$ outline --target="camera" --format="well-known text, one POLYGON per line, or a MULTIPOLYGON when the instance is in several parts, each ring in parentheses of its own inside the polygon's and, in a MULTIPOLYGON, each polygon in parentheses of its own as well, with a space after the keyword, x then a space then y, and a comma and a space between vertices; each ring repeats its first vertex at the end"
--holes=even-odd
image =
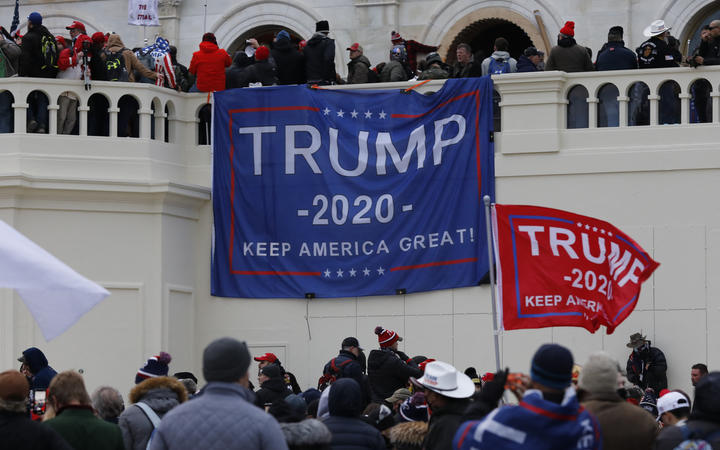
POLYGON ((86 53, 90 51, 91 49, 92 42, 90 41, 83 41, 82 44, 82 51, 86 53))
POLYGON ((38 420, 45 414, 46 408, 46 391, 43 389, 34 389, 30 391, 29 400, 29 407, 32 420, 38 420))

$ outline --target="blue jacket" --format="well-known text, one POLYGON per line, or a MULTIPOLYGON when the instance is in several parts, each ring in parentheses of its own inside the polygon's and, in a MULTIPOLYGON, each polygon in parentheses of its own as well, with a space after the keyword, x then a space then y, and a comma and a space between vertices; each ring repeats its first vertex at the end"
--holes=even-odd
POLYGON ((517 61, 517 72, 532 72, 539 71, 537 67, 526 55, 521 55, 517 61))
POLYGON ((30 389, 47 389, 52 379, 57 373, 53 368, 48 365, 48 361, 43 352, 36 347, 32 347, 27 349, 22 353, 26 364, 33 376, 31 380, 31 384, 30 389))
POLYGON ((151 450, 179 449, 229 450, 233 449, 252 450, 288 450, 282 431, 274 418, 253 404, 253 393, 238 384, 221 382, 209 382, 201 395, 176 407, 166 414, 152 437, 151 450))
POLYGON ((453 442, 453 449, 500 449, 545 450, 597 450, 602 448, 602 439, 596 418, 579 405, 573 388, 569 387, 566 391, 562 404, 557 404, 544 399, 541 392, 537 390, 528 390, 519 405, 501 407, 493 411, 481 421, 469 421, 462 424, 456 433, 453 442))
POLYGON ((596 70, 600 71, 613 70, 636 69, 638 68, 637 55, 632 51, 624 46, 624 42, 622 41, 605 43, 598 53, 596 61, 596 70))

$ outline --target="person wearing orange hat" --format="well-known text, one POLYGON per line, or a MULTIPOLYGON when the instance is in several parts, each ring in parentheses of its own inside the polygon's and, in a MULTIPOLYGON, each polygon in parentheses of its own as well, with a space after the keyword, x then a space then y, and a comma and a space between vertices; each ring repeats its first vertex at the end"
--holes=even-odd
POLYGON ((556 70, 570 72, 575 72, 592 71, 594 68, 588 50, 584 47, 577 44, 575 40, 575 23, 569 20, 560 30, 557 41, 558 45, 553 47, 551 51, 545 66, 545 71, 556 70))
POLYGON ((424 372, 405 354, 398 350, 398 343, 403 339, 394 331, 378 326, 374 331, 377 336, 380 349, 373 349, 368 356, 368 375, 372 400, 379 402, 391 396, 398 389, 406 387, 410 378, 420 378, 424 372))

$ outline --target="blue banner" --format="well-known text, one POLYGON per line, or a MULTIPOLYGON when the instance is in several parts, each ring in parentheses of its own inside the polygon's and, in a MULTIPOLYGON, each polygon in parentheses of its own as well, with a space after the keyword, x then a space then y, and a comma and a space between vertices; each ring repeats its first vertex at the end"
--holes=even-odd
POLYGON ((492 126, 492 83, 489 77, 449 80, 433 95, 393 90, 331 90, 292 86, 239 89, 215 93, 213 121, 213 181, 214 237, 211 290, 214 296, 259 298, 276 297, 346 297, 395 294, 476 285, 488 272, 483 195, 494 197, 493 146, 489 139, 492 126))

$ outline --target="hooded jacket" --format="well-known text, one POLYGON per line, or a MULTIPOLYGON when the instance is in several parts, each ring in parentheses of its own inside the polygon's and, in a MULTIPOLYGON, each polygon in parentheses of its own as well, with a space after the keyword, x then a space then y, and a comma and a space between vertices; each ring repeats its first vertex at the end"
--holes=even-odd
POLYGON ((381 401, 391 396, 397 389, 405 387, 410 377, 418 378, 422 376, 422 370, 416 367, 410 365, 405 361, 394 351, 389 348, 375 349, 370 352, 368 359, 368 374, 372 398, 373 401, 381 401))
POLYGON ((194 52, 188 69, 191 74, 196 75, 196 81, 197 89, 202 92, 208 92, 221 91, 225 89, 225 68, 232 64, 230 57, 224 49, 220 49, 214 42, 204 41, 199 44, 199 51, 194 52))
POLYGON ((501 407, 494 410, 481 421, 464 422, 456 432, 452 448, 461 450, 478 449, 557 450, 597 450, 603 448, 599 425, 595 417, 580 407, 573 387, 568 387, 565 392, 565 396, 561 404, 545 400, 539 390, 527 390, 519 405, 501 407))
POLYGON ((591 60, 586 48, 577 44, 574 38, 570 37, 558 39, 558 45, 552 48, 545 66, 546 71, 556 70, 568 72, 575 72, 592 71, 594 68, 591 60))
MULTIPOLYGON (((170 410, 187 400, 187 392, 183 385, 174 378, 166 377, 148 378, 135 386, 131 391, 129 397, 130 402, 134 404, 140 402, 147 404, 161 418, 170 410)), ((138 406, 130 406, 123 411, 118 420, 118 424, 122 431, 124 443, 126 450, 144 450, 154 429, 153 425, 143 411, 138 406)))
POLYGON ((624 41, 620 41, 614 41, 605 43, 598 53, 596 61, 596 70, 600 71, 611 70, 638 69, 636 54, 624 46, 624 41))
POLYGON ((248 87, 248 82, 246 73, 247 69, 254 61, 242 51, 238 51, 233 58, 233 63, 226 71, 226 89, 248 87))
POLYGON ((650 414, 641 408, 625 401, 615 392, 590 393, 582 404, 588 411, 596 416, 600 427, 605 448, 620 450, 650 450, 657 434, 657 424, 650 414))
POLYGON ((128 73, 128 82, 134 82, 135 80, 134 72, 137 71, 143 76, 152 80, 156 80, 158 75, 154 72, 149 70, 140 62, 132 51, 132 50, 126 48, 120 36, 116 34, 111 34, 108 39, 106 49, 108 53, 118 52, 122 51, 125 67, 128 73))
POLYGON ((490 57, 483 59, 481 67, 483 76, 490 74, 489 70, 491 59, 495 59, 497 61, 507 61, 510 67, 508 73, 512 73, 517 72, 517 61, 513 58, 510 55, 507 51, 495 51, 490 57))
POLYGON ((286 39, 280 39, 275 42, 271 50, 271 54, 276 66, 276 73, 278 80, 277 84, 284 85, 304 84, 306 82, 305 77, 305 56, 297 50, 290 40, 286 39))
POLYGON ((330 390, 328 401, 329 416, 323 421, 332 434, 331 449, 336 450, 350 450, 371 449, 382 450, 386 448, 385 442, 379 431, 359 418, 362 406, 362 396, 360 387, 355 380, 348 378, 342 378, 333 383, 330 390))
POLYGON ((52 379, 57 373, 48 363, 47 359, 42 351, 35 347, 27 348, 23 353, 25 363, 33 376, 30 382, 30 389, 47 389, 52 379))
POLYGON ((260 83, 264 86, 271 86, 279 84, 275 66, 267 59, 263 60, 257 61, 246 69, 245 74, 249 83, 260 83))
POLYGON ((535 64, 525 55, 521 55, 517 61, 517 72, 535 72, 539 70, 535 64))
POLYGON ((322 33, 315 33, 308 42, 303 52, 305 59, 305 73, 307 82, 311 83, 330 84, 335 82, 335 45, 334 40, 329 38, 322 33))
POLYGON ((349 61, 348 64, 348 69, 347 84, 360 84, 368 82, 368 73, 371 65, 369 59, 365 55, 361 55, 349 61))
POLYGON ((255 394, 255 404, 260 407, 263 407, 268 404, 271 404, 277 400, 283 399, 292 393, 287 387, 287 386, 282 378, 270 378, 261 384, 260 389, 255 394))
POLYGON ((287 443, 290 450, 294 450, 324 448, 330 444, 332 436, 327 427, 320 421, 316 419, 306 419, 299 422, 289 423, 280 423, 280 427, 285 437, 287 443))
POLYGON ((390 442, 395 450, 421 450, 424 439, 428 431, 428 422, 417 421, 415 422, 408 422, 400 423, 389 429, 387 432, 390 442))

